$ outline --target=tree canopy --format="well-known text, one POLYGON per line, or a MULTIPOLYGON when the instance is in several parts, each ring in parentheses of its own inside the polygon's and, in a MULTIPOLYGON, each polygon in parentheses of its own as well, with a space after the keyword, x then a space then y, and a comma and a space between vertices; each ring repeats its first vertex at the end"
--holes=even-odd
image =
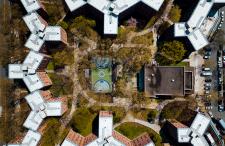
POLYGON ((72 94, 73 90, 73 82, 70 78, 63 75, 51 74, 49 74, 49 76, 51 79, 53 83, 53 84, 50 89, 50 90, 55 97, 62 96, 60 95, 65 95, 72 94))
POLYGON ((144 64, 149 63, 149 62, 151 58, 151 49, 149 48, 120 48, 119 51, 118 50, 115 56, 118 61, 118 62, 124 65, 124 71, 128 72, 132 72, 135 73, 139 71, 141 71, 140 70, 144 64))
POLYGON ((77 17, 74 19, 69 27, 70 32, 75 34, 79 34, 83 36, 91 36, 95 34, 96 36, 95 31, 91 28, 94 28, 96 26, 96 22, 93 20, 87 18, 83 16, 78 16, 80 17, 77 17))
POLYGON ((159 45, 158 53, 156 57, 157 62, 161 65, 168 65, 175 64, 181 61, 183 58, 186 52, 186 51, 182 42, 181 42, 174 40, 175 41, 165 42, 160 46, 159 45))
POLYGON ((173 6, 169 14, 169 19, 170 17, 171 21, 175 22, 179 22, 181 17, 181 11, 182 11, 178 5, 174 5, 176 6, 173 6))
POLYGON ((56 52, 57 53, 53 54, 53 61, 55 66, 59 66, 70 65, 74 63, 74 56, 72 50, 68 49, 64 49, 64 50, 56 52))

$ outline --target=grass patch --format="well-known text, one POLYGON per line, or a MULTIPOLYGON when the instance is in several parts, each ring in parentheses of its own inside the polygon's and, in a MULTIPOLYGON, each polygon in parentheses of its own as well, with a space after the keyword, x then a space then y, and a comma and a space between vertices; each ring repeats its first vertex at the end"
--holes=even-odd
POLYGON ((139 44, 141 44, 152 45, 154 41, 153 38, 153 34, 151 33, 147 33, 147 34, 140 36, 135 37, 132 39, 132 43, 139 44))
POLYGON ((127 122, 128 123, 124 123, 119 126, 115 128, 115 130, 124 135, 130 139, 131 139, 131 140, 136 138, 145 132, 147 132, 155 144, 157 146, 161 146, 162 144, 161 145, 162 140, 159 134, 156 133, 156 132, 149 128, 144 126, 137 123, 127 122))
POLYGON ((71 129, 67 127, 65 128, 64 129, 60 131, 59 138, 59 143, 62 143, 64 141, 70 130, 71 129))
POLYGON ((75 113, 74 113, 71 121, 70 122, 72 129, 80 134, 84 136, 86 136, 91 133, 92 133, 92 124, 97 115, 97 113, 92 113, 86 108, 80 108, 78 109, 77 109, 75 113))
POLYGON ((55 69, 54 62, 50 61, 47 66, 47 70, 54 70, 55 69))
POLYGON ((52 118, 48 120, 47 123, 47 127, 44 131, 44 133, 41 140, 40 145, 43 146, 55 146, 59 139, 60 125, 61 127, 61 125, 58 119, 54 118, 52 118))
POLYGON ((132 111, 131 111, 133 116, 138 119, 139 119, 150 122, 151 121, 155 119, 157 114, 157 110, 153 109, 132 109, 132 111))

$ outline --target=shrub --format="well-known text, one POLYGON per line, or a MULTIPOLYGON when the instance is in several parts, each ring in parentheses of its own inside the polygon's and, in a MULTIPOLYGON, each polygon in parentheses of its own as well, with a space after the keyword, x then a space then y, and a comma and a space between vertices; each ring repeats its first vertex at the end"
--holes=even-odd
POLYGON ((178 5, 174 5, 176 6, 173 6, 169 14, 169 19, 170 17, 171 21, 175 22, 179 22, 181 17, 181 10, 178 5))

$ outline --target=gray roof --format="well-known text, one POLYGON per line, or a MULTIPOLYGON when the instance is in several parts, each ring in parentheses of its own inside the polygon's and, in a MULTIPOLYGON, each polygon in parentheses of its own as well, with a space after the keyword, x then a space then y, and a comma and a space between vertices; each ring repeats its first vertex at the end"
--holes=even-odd
POLYGON ((145 80, 144 82, 145 94, 148 96, 164 95, 173 96, 184 96, 185 93, 184 88, 184 67, 159 67, 145 66, 144 75, 145 80))

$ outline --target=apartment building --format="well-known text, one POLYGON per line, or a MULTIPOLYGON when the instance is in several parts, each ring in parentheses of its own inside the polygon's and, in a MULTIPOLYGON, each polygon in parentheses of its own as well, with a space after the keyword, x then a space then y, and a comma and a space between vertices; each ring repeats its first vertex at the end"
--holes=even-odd
POLYGON ((199 1, 196 7, 191 16, 187 22, 183 22, 175 23, 174 28, 174 33, 175 37, 187 37, 190 42, 193 46, 195 50, 198 50, 204 47, 209 44, 209 41, 207 40, 207 36, 205 35, 203 31, 207 28, 206 21, 205 21, 209 13, 213 7, 215 5, 219 6, 218 5, 222 6, 225 4, 225 0, 199 0, 199 1), (202 29, 202 26, 204 26, 204 29, 202 29))
POLYGON ((128 0, 130 1, 118 0, 114 1, 102 0, 94 1, 96 0, 65 0, 66 3, 68 7, 71 12, 75 11, 83 6, 87 4, 93 7, 97 10, 103 13, 104 17, 104 34, 107 35, 115 35, 118 33, 119 15, 130 8, 139 3, 143 3, 153 9, 157 11, 159 10, 164 1, 165 0, 128 0))
POLYGON ((106 111, 100 111, 99 115, 98 136, 97 136, 93 134, 89 134, 89 135, 85 137, 71 130, 61 145, 62 146, 109 146, 155 146, 153 142, 147 133, 144 133, 138 137, 132 140, 131 140, 123 135, 114 130, 113 129, 113 117, 112 112, 106 111))
POLYGON ((15 142, 15 144, 8 144, 8 146, 19 146, 23 145, 30 146, 37 146, 41 138, 41 133, 38 131, 43 121, 46 117, 53 116, 62 116, 66 112, 67 108, 67 99, 64 97, 53 98, 50 91, 39 90, 52 85, 52 82, 45 71, 48 63, 51 58, 47 55, 39 53, 45 42, 61 42, 65 44, 67 43, 67 35, 65 31, 59 26, 48 26, 48 23, 39 15, 41 10, 45 10, 39 0, 20 0, 28 14, 22 17, 31 33, 25 45, 30 51, 22 64, 8 64, 8 77, 11 79, 22 79, 30 92, 25 98, 31 109, 31 111, 24 123, 23 126, 29 130, 24 137, 15 142))
POLYGON ((178 144, 190 144, 194 146, 210 146, 215 145, 220 146, 224 146, 224 141, 222 137, 219 132, 210 118, 206 116, 201 113, 197 113, 197 114, 189 127, 181 123, 176 120, 172 119, 173 120, 168 120, 165 126, 167 130, 166 130, 168 135, 174 139, 178 144))

